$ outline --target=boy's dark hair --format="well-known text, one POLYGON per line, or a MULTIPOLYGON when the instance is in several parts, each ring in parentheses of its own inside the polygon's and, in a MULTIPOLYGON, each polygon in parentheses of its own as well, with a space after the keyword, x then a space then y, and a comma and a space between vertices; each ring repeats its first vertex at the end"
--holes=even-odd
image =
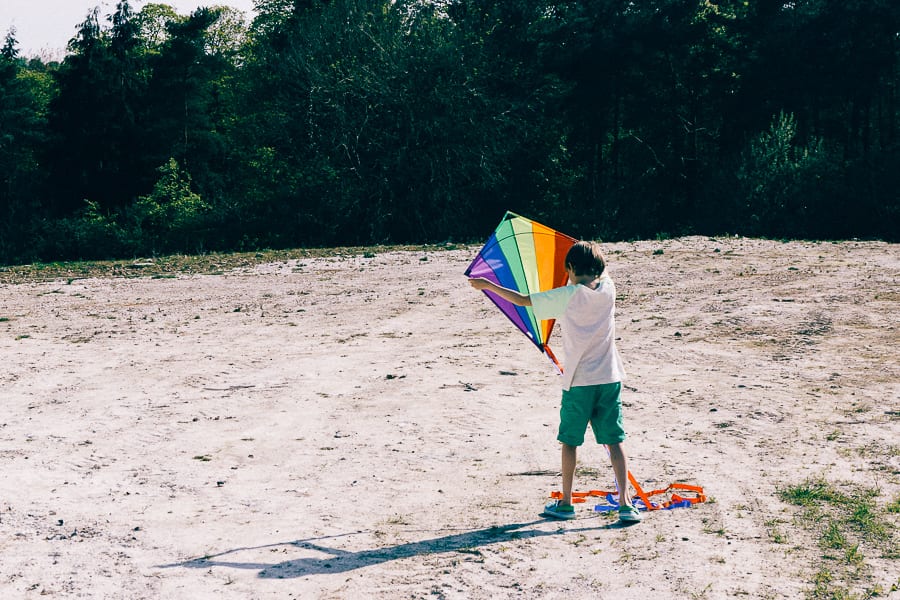
POLYGON ((595 242, 583 241, 579 241, 572 246, 568 252, 565 259, 565 263, 567 267, 571 267, 575 274, 579 276, 590 275, 597 277, 603 274, 606 267, 606 262, 599 244, 595 242))

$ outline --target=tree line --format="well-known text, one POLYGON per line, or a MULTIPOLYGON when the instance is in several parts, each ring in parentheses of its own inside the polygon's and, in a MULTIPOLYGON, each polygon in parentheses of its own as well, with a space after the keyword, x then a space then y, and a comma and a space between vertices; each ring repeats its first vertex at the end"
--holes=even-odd
POLYGON ((732 234, 798 238, 900 238, 900 4, 892 0, 675 0, 566 2, 530 0, 256 0, 253 20, 235 9, 213 5, 182 16, 167 4, 147 3, 140 10, 121 0, 110 15, 89 11, 59 62, 21 56, 14 29, 7 32, 0 58, 0 263, 280 247, 469 241, 484 238, 507 209, 534 217, 577 236, 605 240, 688 234, 732 234))

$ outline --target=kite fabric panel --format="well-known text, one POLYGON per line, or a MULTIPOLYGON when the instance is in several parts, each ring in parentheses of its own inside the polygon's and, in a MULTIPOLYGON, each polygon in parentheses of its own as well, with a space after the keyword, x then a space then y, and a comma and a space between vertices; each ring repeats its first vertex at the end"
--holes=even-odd
MULTIPOLYGON (((527 295, 552 289, 567 284, 568 278, 565 268, 565 256, 576 240, 571 237, 534 221, 508 211, 496 229, 464 273, 471 278, 485 278, 501 286, 527 295)), ((554 325, 554 320, 539 321, 534 315, 532 308, 517 306, 486 290, 484 292, 494 303, 556 366, 561 372, 562 368, 547 344, 554 325)))

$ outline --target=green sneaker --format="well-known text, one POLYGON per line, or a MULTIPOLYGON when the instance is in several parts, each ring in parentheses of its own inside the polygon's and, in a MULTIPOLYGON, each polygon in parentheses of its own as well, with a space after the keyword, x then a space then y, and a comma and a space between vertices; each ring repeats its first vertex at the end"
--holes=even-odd
POLYGON ((545 505, 542 515, 558 519, 570 520, 576 517, 574 506, 570 505, 562 505, 557 499, 545 505))
POLYGON ((618 508, 618 517, 620 521, 627 522, 637 522, 641 521, 642 517, 639 511, 635 507, 627 505, 623 505, 618 508))

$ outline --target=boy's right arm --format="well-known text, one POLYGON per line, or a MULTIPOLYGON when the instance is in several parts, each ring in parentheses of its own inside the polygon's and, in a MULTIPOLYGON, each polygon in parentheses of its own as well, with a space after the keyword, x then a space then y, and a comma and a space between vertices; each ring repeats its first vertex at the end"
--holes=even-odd
POLYGON ((513 290, 500 286, 484 278, 470 278, 469 282, 472 287, 477 290, 484 290, 489 291, 504 299, 518 306, 531 306, 532 304, 530 297, 513 290))

